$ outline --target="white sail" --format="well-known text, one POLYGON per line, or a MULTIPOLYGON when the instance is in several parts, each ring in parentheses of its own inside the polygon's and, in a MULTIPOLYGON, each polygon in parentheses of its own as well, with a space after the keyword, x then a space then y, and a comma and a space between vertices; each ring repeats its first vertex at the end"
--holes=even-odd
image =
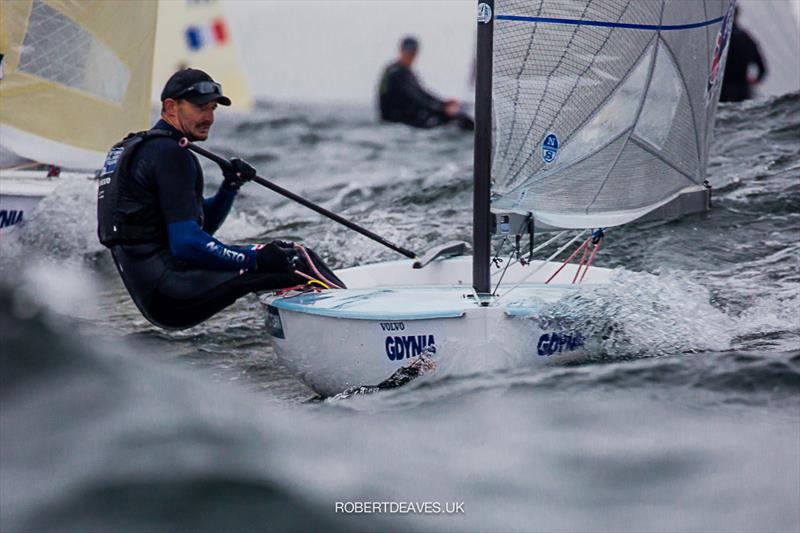
POLYGON ((766 78, 755 88, 760 95, 777 95, 800 90, 800 62, 797 57, 800 52, 800 0, 738 0, 737 4, 740 10, 738 24, 752 35, 759 47, 768 69, 766 78))
POLYGON ((627 223, 660 208, 674 207, 678 212, 692 209, 681 204, 685 195, 702 190, 732 15, 734 0, 585 0, 565 2, 498 0, 495 5, 495 31, 493 81, 493 104, 496 129, 492 173, 495 183, 493 209, 533 212, 539 222, 555 227, 578 228, 612 226, 627 223))
POLYGON ((227 23, 221 3, 216 0, 162 0, 159 4, 159 20, 156 44, 157 53, 155 60, 152 92, 154 101, 160 101, 160 94, 167 79, 177 70, 188 67, 204 70, 222 85, 224 94, 232 99, 232 108, 242 111, 253 108, 253 99, 231 28, 227 23))
POLYGON ((4 148, 24 158, 76 169, 95 169, 101 166, 108 147, 129 132, 146 127, 149 108, 153 53, 157 16, 156 3, 150 2, 72 0, 17 0, 3 3, 0 25, 0 51, 3 55, 0 70, 0 142, 4 148))

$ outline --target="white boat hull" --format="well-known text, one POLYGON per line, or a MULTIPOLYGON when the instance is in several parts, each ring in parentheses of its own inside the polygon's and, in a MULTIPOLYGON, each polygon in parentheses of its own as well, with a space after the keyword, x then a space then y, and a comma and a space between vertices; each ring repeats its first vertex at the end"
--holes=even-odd
MULTIPOLYGON (((467 280, 471 272, 471 256, 435 262, 422 270, 411 270, 411 262, 401 261, 348 269, 337 272, 350 289, 265 299, 268 327, 279 360, 313 389, 323 395, 332 395, 352 387, 377 385, 422 354, 427 352, 437 364, 437 371, 460 374, 514 366, 580 360, 598 351, 599 339, 590 338, 567 319, 545 319, 547 308, 579 286, 571 284, 576 266, 567 266, 550 286, 542 283, 561 263, 545 264, 533 278, 509 294, 484 306, 477 300, 467 280)), ((541 263, 526 267, 510 268, 499 291, 500 295, 541 263)), ((610 270, 592 268, 583 283, 604 283, 609 279, 610 270)))
POLYGON ((36 207, 42 199, 49 195, 61 184, 63 179, 86 179, 91 178, 90 174, 79 172, 62 172, 59 177, 48 177, 46 171, 38 170, 1 170, 0 175, 0 235, 5 234, 11 231, 22 222, 29 220, 36 207))
POLYGON ((0 194, 0 234, 6 233, 25 219, 29 218, 32 212, 43 196, 30 196, 16 195, 0 194))

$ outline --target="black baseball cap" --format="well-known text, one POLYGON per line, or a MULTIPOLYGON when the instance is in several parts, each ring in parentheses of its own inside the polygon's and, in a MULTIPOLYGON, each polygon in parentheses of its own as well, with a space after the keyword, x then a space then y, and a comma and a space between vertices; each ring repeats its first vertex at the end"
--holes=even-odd
POLYGON ((402 51, 417 52, 419 47, 419 42, 415 37, 411 36, 407 36, 402 39, 400 47, 402 51))
POLYGON ((185 99, 197 105, 203 105, 214 100, 221 105, 227 106, 231 105, 231 100, 222 94, 222 87, 212 79, 210 75, 199 69, 186 68, 173 74, 166 83, 160 97, 162 102, 168 98, 175 99, 185 99))

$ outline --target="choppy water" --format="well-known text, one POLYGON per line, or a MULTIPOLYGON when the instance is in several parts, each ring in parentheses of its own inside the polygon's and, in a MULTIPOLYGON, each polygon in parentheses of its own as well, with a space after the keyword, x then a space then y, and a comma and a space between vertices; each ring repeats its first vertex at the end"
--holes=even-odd
MULTIPOLYGON (((563 367, 477 371, 464 375, 430 375, 395 390, 308 403, 312 393, 276 363, 255 297, 248 297, 199 327, 178 333, 155 330, 136 312, 94 235, 94 183, 66 182, 41 204, 34 222, 20 229, 17 242, 2 242, 3 287, 0 291, 0 530, 5 531, 73 530, 80 531, 384 529, 530 531, 799 531, 800 522, 800 94, 721 107, 709 176, 715 192, 713 213, 663 225, 624 228, 610 233, 596 264, 624 268, 609 286, 564 300, 554 312, 580 307, 589 329, 610 315, 625 326, 609 335, 603 363, 563 367), (463 515, 392 514, 347 516, 334 513, 336 501, 463 502, 463 515)), ((265 105, 241 118, 219 117, 209 147, 249 159, 267 176, 414 250, 455 239, 470 239, 471 137, 455 130, 421 131, 375 124, 369 110, 265 105)), ((224 241, 259 242, 269 238, 302 239, 339 267, 392 258, 392 253, 252 184, 241 193, 235 213, 218 234, 224 241)), ((207 165, 209 192, 218 181, 217 171, 207 165)))

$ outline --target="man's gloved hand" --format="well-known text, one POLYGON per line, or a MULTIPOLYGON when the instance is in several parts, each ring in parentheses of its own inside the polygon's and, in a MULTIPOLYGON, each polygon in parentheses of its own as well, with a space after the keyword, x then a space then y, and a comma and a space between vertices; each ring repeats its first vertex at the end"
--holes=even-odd
POLYGON ((285 249, 286 251, 290 251, 294 254, 294 243, 290 241, 284 241, 275 239, 270 242, 270 244, 273 244, 277 246, 282 249, 285 249))
POLYGON ((265 245, 258 245, 256 248, 256 272, 292 273, 295 269, 293 262, 296 254, 293 248, 287 243, 280 241, 273 241, 265 245))
POLYGON ((224 177, 223 186, 231 190, 238 190, 244 183, 253 179, 256 175, 256 169, 246 161, 238 158, 231 158, 229 167, 223 168, 223 175, 224 177))

